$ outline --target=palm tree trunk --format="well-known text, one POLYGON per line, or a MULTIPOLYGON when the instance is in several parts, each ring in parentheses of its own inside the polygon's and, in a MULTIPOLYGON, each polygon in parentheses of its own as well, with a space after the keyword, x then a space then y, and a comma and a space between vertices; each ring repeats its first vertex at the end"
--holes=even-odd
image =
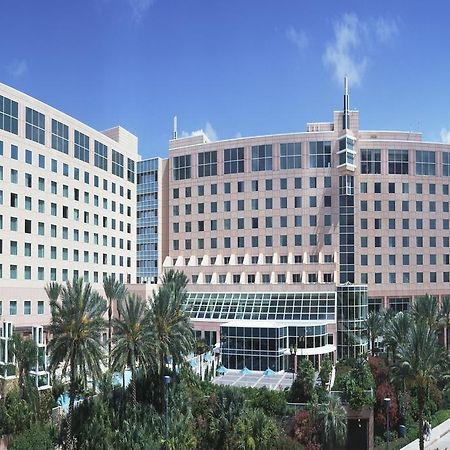
POLYGON ((131 368, 132 372, 131 389, 132 399, 134 412, 136 413, 137 406, 136 389, 136 375, 134 367, 131 368))
POLYGON ((111 362, 112 342, 112 299, 109 299, 108 318, 108 368, 110 371, 111 367, 111 362))
POLYGON ((424 450, 424 439, 423 428, 424 426, 423 415, 425 403, 424 392, 422 387, 419 387, 417 393, 418 393, 419 425, 419 448, 420 450, 424 450))
POLYGON ((75 390, 76 374, 75 363, 73 355, 71 357, 71 371, 69 393, 69 406, 67 418, 66 443, 66 450, 72 450, 73 446, 73 425, 72 421, 75 397, 75 390))

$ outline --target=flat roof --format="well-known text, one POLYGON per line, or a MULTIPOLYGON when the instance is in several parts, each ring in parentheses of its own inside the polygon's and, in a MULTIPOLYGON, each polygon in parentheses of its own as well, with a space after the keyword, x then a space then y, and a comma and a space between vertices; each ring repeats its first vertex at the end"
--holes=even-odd
POLYGON ((282 371, 283 372, 276 372, 271 375, 264 375, 264 371, 251 371, 247 374, 242 374, 240 370, 233 370, 229 369, 224 375, 216 377, 212 380, 212 384, 222 385, 226 385, 238 387, 249 387, 260 388, 265 387, 272 390, 283 390, 286 388, 290 388, 293 382, 293 374, 282 371))

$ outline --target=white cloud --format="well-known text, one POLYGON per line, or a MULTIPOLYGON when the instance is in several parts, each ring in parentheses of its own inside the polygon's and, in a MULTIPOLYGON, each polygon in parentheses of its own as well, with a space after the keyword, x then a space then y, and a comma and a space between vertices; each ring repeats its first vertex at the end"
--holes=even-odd
POLYGON ((24 75, 28 72, 28 65, 26 60, 24 59, 17 59, 7 66, 6 67, 6 68, 10 74, 11 75, 16 78, 20 77, 24 75))
POLYGON ((450 130, 445 129, 447 128, 442 128, 440 132, 440 135, 442 142, 449 144, 450 144, 450 130))
POLYGON ((143 17, 147 11, 155 2, 155 0, 128 0, 128 2, 132 10, 133 19, 137 22, 139 22, 143 17))
POLYGON ((192 136, 196 136, 200 135, 204 133, 208 137, 210 141, 216 141, 218 140, 218 136, 215 130, 209 121, 207 121, 205 125, 204 129, 201 129, 195 130, 191 132, 182 131, 181 133, 181 137, 183 138, 192 136))
POLYGON ((344 14, 341 19, 335 23, 334 30, 334 40, 328 43, 323 54, 323 61, 326 67, 330 68, 336 81, 342 83, 344 76, 348 76, 352 85, 360 85, 370 62, 370 54, 374 47, 373 44, 376 41, 384 45, 392 40, 398 32, 397 24, 394 19, 389 19, 381 17, 374 20, 370 19, 367 21, 360 20, 356 14, 344 14))
POLYGON ((363 56, 358 56, 354 53, 360 46, 362 42, 365 27, 360 22, 357 16, 353 14, 345 14, 340 22, 336 23, 334 28, 335 40, 331 43, 327 45, 323 58, 325 65, 333 69, 335 79, 341 84, 344 76, 348 76, 352 84, 359 85, 368 63, 367 57, 363 56))
POLYGON ((376 20, 375 25, 375 31, 378 38, 382 43, 387 43, 391 41, 395 36, 398 32, 398 28, 397 24, 395 20, 381 17, 376 20))
POLYGON ((290 26, 286 31, 286 37, 297 47, 299 51, 302 51, 307 47, 308 43, 308 39, 306 33, 302 30, 297 30, 292 26, 290 26))
POLYGON ((234 137, 238 139, 241 138, 242 138, 242 133, 241 132, 237 132, 234 137))

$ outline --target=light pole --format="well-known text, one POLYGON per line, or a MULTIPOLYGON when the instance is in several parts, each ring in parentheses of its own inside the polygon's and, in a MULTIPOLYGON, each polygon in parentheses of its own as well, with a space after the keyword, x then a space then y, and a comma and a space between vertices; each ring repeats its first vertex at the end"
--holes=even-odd
POLYGON ((168 448, 167 441, 168 443, 168 390, 171 380, 170 376, 165 375, 167 376, 164 376, 164 387, 165 407, 165 448, 168 448))
POLYGON ((390 432, 390 427, 389 418, 390 413, 391 399, 389 398, 384 398, 384 403, 386 407, 386 418, 387 438, 387 444, 386 446, 387 450, 389 450, 390 432))

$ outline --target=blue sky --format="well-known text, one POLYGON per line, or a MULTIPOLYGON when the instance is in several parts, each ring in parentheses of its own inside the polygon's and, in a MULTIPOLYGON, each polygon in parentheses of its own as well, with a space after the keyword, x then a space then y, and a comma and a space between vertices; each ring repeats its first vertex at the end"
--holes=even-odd
POLYGON ((1 2, 2 46, 0 69, 0 80, 39 99, 100 130, 120 124, 138 136, 143 157, 166 156, 174 114, 178 115, 179 133, 189 134, 203 128, 213 139, 227 139, 239 136, 304 131, 306 121, 330 121, 333 110, 342 108, 342 74, 350 75, 350 106, 360 110, 361 128, 423 131, 426 140, 450 140, 450 61, 449 57, 450 29, 448 22, 450 7, 447 2, 399 1, 335 1, 307 2, 302 0, 53 0, 18 0, 1 2))

